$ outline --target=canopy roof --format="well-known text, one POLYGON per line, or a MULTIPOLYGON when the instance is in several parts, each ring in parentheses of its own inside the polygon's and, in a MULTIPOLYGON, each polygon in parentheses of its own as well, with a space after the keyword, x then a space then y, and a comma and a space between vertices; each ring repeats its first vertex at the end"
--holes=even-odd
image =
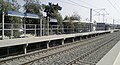
POLYGON ((32 18, 39 19, 39 16, 36 14, 26 13, 25 17, 28 18, 32 18))
POLYGON ((19 12, 13 11, 7 11, 7 15, 10 16, 22 17, 24 17, 24 14, 19 12))
POLYGON ((39 19, 39 16, 37 14, 25 13, 18 12, 14 11, 7 11, 7 15, 10 16, 21 17, 21 18, 25 17, 26 18, 30 18, 39 19))

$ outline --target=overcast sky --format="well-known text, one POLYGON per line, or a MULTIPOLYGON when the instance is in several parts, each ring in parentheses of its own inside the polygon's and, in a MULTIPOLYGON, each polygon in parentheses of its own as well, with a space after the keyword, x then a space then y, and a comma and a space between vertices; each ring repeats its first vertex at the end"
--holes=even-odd
MULTIPOLYGON (((105 8, 106 11, 105 13, 105 11, 102 11, 99 13, 103 14, 104 12, 106 15, 106 12, 108 13, 110 14, 105 16, 105 21, 104 21, 105 23, 107 19, 107 23, 112 23, 113 20, 112 19, 120 19, 120 8, 119 3, 120 5, 120 0, 39 0, 42 2, 40 3, 47 4, 49 3, 47 2, 58 3, 62 8, 62 10, 60 12, 64 18, 67 14, 67 16, 71 16, 73 13, 74 12, 79 14, 82 18, 84 21, 87 17, 89 20, 89 13, 90 9, 88 9, 91 8, 94 10, 98 11, 100 11, 95 9, 101 9, 105 8), (81 5, 86 7, 90 7, 89 8, 86 8, 82 7, 81 6, 81 5), (72 1, 74 2, 71 2, 72 1)), ((95 19, 98 23, 99 21, 99 16, 97 16, 97 13, 93 11, 93 22, 95 19)), ((18 0, 18 2, 22 5, 25 3, 21 0, 18 0)), ((101 23, 103 19, 103 17, 101 14, 100 18, 101 23)), ((116 24, 119 23, 120 23, 120 22, 117 21, 119 20, 116 20, 115 24, 116 22, 116 24)))

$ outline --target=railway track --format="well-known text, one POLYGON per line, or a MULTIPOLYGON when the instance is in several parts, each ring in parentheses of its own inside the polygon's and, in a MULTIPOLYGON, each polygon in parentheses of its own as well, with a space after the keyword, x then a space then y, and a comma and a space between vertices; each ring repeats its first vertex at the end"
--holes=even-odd
MULTIPOLYGON (((82 59, 90 55, 91 54, 92 54, 98 50, 103 47, 108 43, 117 38, 116 34, 112 34, 114 35, 111 35, 104 39, 99 40, 101 41, 95 40, 97 41, 91 41, 93 42, 88 44, 81 46, 82 45, 78 46, 68 49, 65 50, 51 55, 44 57, 34 60, 31 61, 23 64, 21 65, 74 65, 73 60, 74 60, 75 62, 76 58, 80 57, 78 58, 82 59), (107 40, 109 41, 106 41, 107 40)), ((95 65, 95 63, 93 63, 89 62, 89 65, 93 65, 91 64, 95 65)), ((115 45, 111 45, 111 48, 108 49, 111 49, 112 47, 113 46, 115 45)), ((85 65, 85 61, 84 64, 80 64, 83 65, 85 65)), ((78 65, 80 65, 79 63, 78 65)), ((88 62, 87 63, 88 65, 88 62)))
MULTIPOLYGON (((108 34, 104 36, 97 37, 84 40, 80 42, 77 42, 73 44, 74 43, 70 44, 67 44, 62 46, 58 46, 47 50, 38 51, 31 53, 29 53, 25 55, 21 55, 14 57, 4 59, 0 60, 0 64, 3 65, 36 65, 34 64, 39 65, 58 65, 56 64, 60 65, 64 65, 67 64, 72 63, 75 58, 76 61, 76 58, 80 58, 78 57, 82 55, 84 56, 88 56, 89 54, 86 55, 87 52, 85 51, 89 51, 89 53, 91 48, 92 50, 90 51, 94 50, 94 46, 96 50, 96 47, 97 49, 99 44, 100 46, 98 47, 101 47, 101 43, 106 42, 104 41, 111 39, 109 38, 115 37, 116 39, 116 35, 119 33, 115 32, 117 33, 109 34, 108 34), (67 56, 71 56, 70 58, 67 56), (74 54, 77 53, 79 54, 74 54), (100 40, 102 41, 99 41, 100 40)), ((92 53, 91 54, 92 56, 92 53)), ((84 60, 85 62, 85 59, 84 60)))
MULTIPOLYGON (((97 62, 102 58, 103 58, 104 55, 117 43, 120 39, 120 37, 117 37, 117 40, 116 37, 113 38, 101 45, 95 48, 94 49, 96 50, 91 53, 89 53, 90 51, 82 56, 80 56, 77 58, 73 60, 67 64, 65 65, 87 65, 85 64, 90 65, 96 65, 97 62)), ((92 50, 91 49, 91 51, 92 51, 92 50)))
MULTIPOLYGON (((12 57, 2 58, 2 59, 0 59, 0 64, 2 65, 3 64, 3 65, 9 65, 9 64, 12 64, 12 65, 18 65, 22 63, 24 63, 35 59, 37 59, 41 57, 44 57, 44 56, 50 55, 52 51, 52 54, 53 54, 53 52, 58 52, 58 51, 63 50, 63 47, 64 49, 66 48, 66 49, 71 47, 77 46, 77 43, 79 43, 79 42, 76 42, 73 44, 71 43, 60 46, 57 46, 49 49, 51 49, 39 50, 39 51, 35 51, 35 52, 28 53, 24 55, 24 54, 23 55, 13 56, 12 57), (38 57, 39 56, 39 57, 38 57), (36 58, 35 58, 36 57, 36 58)), ((95 38, 100 39, 103 38, 103 36, 100 36, 100 37, 93 37, 93 38, 86 39, 81 41, 80 42, 88 41, 88 40, 91 40, 91 41, 94 40, 95 38)), ((106 37, 107 35, 105 35, 106 37)), ((90 42, 90 41, 89 41, 90 42)), ((82 43, 81 43, 82 44, 82 43)), ((84 43, 83 43, 84 44, 84 43)), ((79 44, 80 45, 80 44, 79 44)))

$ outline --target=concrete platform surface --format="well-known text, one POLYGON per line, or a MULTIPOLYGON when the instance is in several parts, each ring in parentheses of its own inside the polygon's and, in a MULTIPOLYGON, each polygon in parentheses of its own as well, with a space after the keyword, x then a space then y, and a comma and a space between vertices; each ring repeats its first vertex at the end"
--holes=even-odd
POLYGON ((46 36, 36 37, 26 38, 22 38, 12 39, 0 40, 0 47, 4 47, 11 46, 20 45, 29 43, 33 43, 38 42, 47 41, 59 39, 72 38, 70 37, 82 36, 92 34, 101 33, 106 32, 108 31, 95 31, 91 32, 79 33, 74 34, 70 34, 56 35, 52 35, 46 36))
POLYGON ((96 65, 120 65, 120 41, 106 54, 96 65))

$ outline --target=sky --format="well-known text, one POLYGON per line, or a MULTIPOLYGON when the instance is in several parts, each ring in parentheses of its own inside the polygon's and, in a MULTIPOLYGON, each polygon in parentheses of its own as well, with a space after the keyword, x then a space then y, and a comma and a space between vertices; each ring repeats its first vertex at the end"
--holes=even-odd
MULTIPOLYGON (((113 19, 115 19, 115 24, 120 24, 119 20, 117 19, 120 19, 120 8, 119 3, 120 5, 120 0, 40 0, 42 4, 48 4, 48 2, 51 2, 56 4, 57 3, 63 8, 61 9, 63 10, 59 11, 63 17, 64 18, 66 16, 70 16, 74 14, 75 13, 79 14, 81 16, 82 20, 85 20, 90 18, 90 8, 92 8, 94 10, 92 14, 93 18, 92 16, 93 23, 94 21, 99 22, 103 22, 103 15, 99 15, 101 16, 99 18, 98 13, 94 12, 96 11, 99 12, 100 10, 100 14, 108 14, 110 15, 105 15, 104 18, 104 22, 109 23, 113 24, 111 23, 113 23, 113 19), (105 9, 106 10, 101 10, 101 9, 105 9)), ((19 4, 24 5, 24 2, 22 0, 18 0, 19 4)), ((21 10, 23 10, 22 8, 21 10)))

